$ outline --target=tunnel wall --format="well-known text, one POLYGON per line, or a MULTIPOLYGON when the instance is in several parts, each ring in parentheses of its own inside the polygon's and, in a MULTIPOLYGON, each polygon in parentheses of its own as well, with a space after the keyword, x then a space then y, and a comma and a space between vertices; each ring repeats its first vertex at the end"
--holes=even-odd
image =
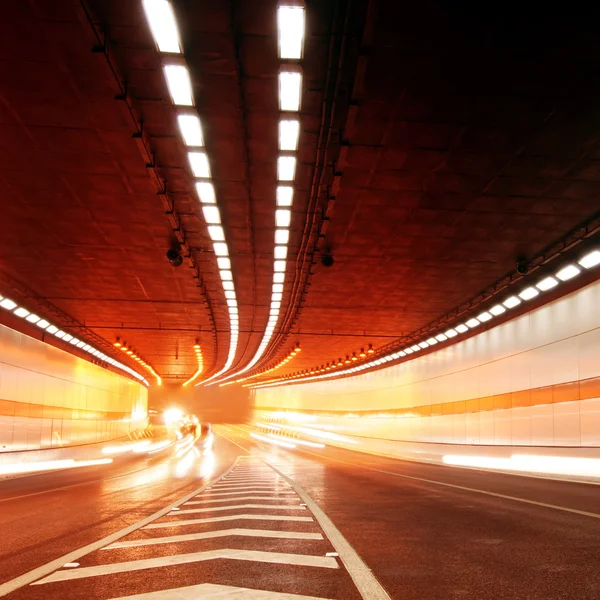
POLYGON ((147 391, 144 386, 81 358, 0 324, 0 451, 30 450, 102 441, 126 435, 131 430, 144 426, 147 410, 147 391))
POLYGON ((254 397, 255 420, 296 423, 328 430, 347 437, 339 444, 384 454, 418 454, 431 457, 447 452, 449 445, 465 447, 483 446, 510 449, 517 447, 567 447, 571 449, 594 449, 588 454, 599 455, 595 448, 600 448, 600 282, 596 282, 537 309, 482 332, 468 339, 395 366, 351 378, 256 390, 254 397))

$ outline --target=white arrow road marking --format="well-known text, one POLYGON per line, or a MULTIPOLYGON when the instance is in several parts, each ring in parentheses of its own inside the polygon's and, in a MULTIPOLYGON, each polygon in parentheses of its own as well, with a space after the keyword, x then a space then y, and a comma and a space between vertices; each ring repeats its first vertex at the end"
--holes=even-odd
POLYGON ((249 509, 284 510, 306 510, 306 507, 295 505, 297 506, 289 505, 278 505, 256 504, 240 504, 242 505, 223 506, 219 506, 203 508, 186 509, 173 513, 169 513, 170 516, 174 515, 210 512, 226 510, 249 509))
POLYGON ((296 532, 273 530, 251 529, 233 528, 235 529, 228 529, 163 537, 138 539, 129 541, 117 542, 103 548, 103 550, 171 543, 199 540, 223 537, 234 536, 288 539, 322 540, 323 536, 319 533, 296 532))
POLYGON ((112 600, 223 600, 326 600, 326 599, 302 595, 283 593, 213 584, 202 584, 191 586, 165 590, 111 599, 112 600))
POLYGON ((220 549, 208 551, 175 555, 115 563, 58 571, 32 584, 39 585, 55 582, 72 580, 111 574, 128 572, 146 569, 186 564, 218 559, 224 559, 250 561, 268 563, 336 569, 339 568, 337 561, 330 557, 283 553, 230 549, 220 549))
POLYGON ((221 503, 242 501, 249 500, 257 500, 266 501, 270 500, 279 501, 296 501, 300 498, 296 495, 292 497, 270 496, 259 496, 249 495, 247 496, 228 498, 217 498, 205 500, 194 500, 186 502, 185 506, 193 505, 221 503))
POLYGON ((141 529, 153 529, 201 524, 219 522, 239 520, 282 521, 305 522, 313 522, 313 517, 280 515, 269 515, 241 514, 239 515, 229 515, 217 517, 171 521, 155 523, 146 526, 141 529))
POLYGON ((213 491, 205 492, 194 497, 197 498, 209 497, 222 496, 230 496, 241 495, 249 493, 256 494, 270 494, 275 493, 283 495, 297 495, 293 490, 284 490, 280 491, 271 489, 267 490, 252 488, 243 488, 236 491, 217 492, 213 491))

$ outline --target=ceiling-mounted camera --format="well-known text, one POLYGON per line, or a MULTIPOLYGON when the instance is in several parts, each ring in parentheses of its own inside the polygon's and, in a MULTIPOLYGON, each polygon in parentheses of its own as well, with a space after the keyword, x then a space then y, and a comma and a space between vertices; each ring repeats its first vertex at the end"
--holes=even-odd
POLYGON ((171 247, 166 254, 167 258, 172 266, 177 267, 181 266, 183 262, 183 258, 180 251, 179 247, 171 247))

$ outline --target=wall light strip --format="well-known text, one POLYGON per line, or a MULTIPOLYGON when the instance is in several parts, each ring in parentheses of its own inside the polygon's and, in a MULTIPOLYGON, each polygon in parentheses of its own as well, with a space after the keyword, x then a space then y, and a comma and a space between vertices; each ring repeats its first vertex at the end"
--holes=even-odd
MULTIPOLYGON (((491 308, 447 330, 427 339, 419 340, 412 346, 390 352, 373 360, 348 368, 342 368, 332 371, 323 373, 323 369, 311 369, 307 375, 304 373, 288 375, 280 378, 263 382, 258 382, 249 386, 254 389, 279 386, 292 383, 301 383, 330 378, 357 374, 367 369, 371 369, 392 361, 414 354, 439 342, 454 338, 452 343, 460 341, 460 336, 506 312, 511 309, 538 296, 542 292, 554 289, 563 282, 568 281, 581 273, 581 269, 573 264, 568 264, 555 273, 555 276, 547 276, 534 286, 526 287, 516 295, 511 295, 491 308)), ((578 260, 578 264, 588 270, 600 265, 600 249, 595 249, 588 252, 578 260)), ((340 360, 336 365, 341 367, 345 363, 340 360)), ((415 358, 411 355, 408 360, 415 358)))
POLYGON ((145 385, 149 386, 148 381, 139 373, 133 369, 109 356, 90 345, 67 333, 47 320, 38 317, 24 307, 20 306, 12 300, 0 295, 0 307, 29 323, 33 326, 41 329, 68 344, 87 352, 100 360, 109 364, 114 367, 127 373, 132 376, 145 385), (32 316, 37 319, 31 319, 32 316))

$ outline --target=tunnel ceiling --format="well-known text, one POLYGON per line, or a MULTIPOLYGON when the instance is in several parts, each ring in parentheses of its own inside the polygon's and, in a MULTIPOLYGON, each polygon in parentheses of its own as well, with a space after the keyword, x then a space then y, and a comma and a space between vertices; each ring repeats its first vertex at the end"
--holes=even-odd
MULTIPOLYGON (((257 370, 277 364, 299 341, 303 350, 276 375, 325 363, 371 344, 378 347, 427 325, 514 269, 518 257, 532 257, 598 211, 600 180, 600 45, 590 23, 567 21, 564 15, 487 14, 481 5, 466 3, 331 1, 307 1, 307 29, 304 49, 301 130, 288 262, 281 317, 257 370), (321 263, 328 253, 335 259, 331 268, 321 263)), ((207 376, 222 368, 229 348, 229 321, 216 263, 156 49, 139 0, 39 1, 7 2, 0 25, 1 223, 0 279, 16 281, 112 343, 120 335, 166 379, 184 380, 197 369, 192 344, 201 341, 207 376), (173 268, 165 254, 174 242, 183 243, 184 264, 173 268)), ((240 315, 240 340, 234 366, 242 367, 254 356, 267 324, 271 294, 278 124, 276 2, 262 0, 225 2, 188 0, 174 2, 229 245, 240 315)))

